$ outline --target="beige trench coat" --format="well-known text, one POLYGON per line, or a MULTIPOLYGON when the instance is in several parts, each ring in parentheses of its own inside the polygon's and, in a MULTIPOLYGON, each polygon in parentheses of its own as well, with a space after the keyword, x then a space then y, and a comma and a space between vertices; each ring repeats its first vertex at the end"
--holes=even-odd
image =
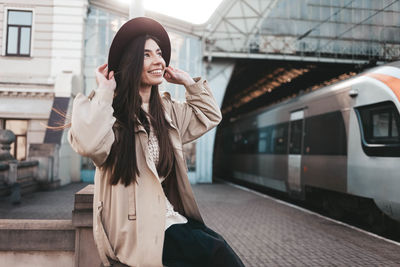
POLYGON ((172 100, 168 93, 163 93, 162 98, 166 112, 165 116, 172 128, 169 132, 169 136, 172 142, 176 163, 175 179, 169 176, 165 181, 164 191, 158 179, 158 175, 154 163, 150 160, 147 145, 148 137, 142 125, 138 125, 135 135, 137 164, 141 175, 137 179, 137 183, 133 183, 126 187, 122 184, 111 186, 109 182, 109 173, 100 167, 107 157, 115 139, 113 127, 116 120, 113 116, 113 90, 98 88, 92 98, 79 94, 74 98, 72 113, 71 127, 68 133, 68 139, 73 149, 81 155, 91 158, 96 166, 93 211, 93 232, 95 241, 101 260, 105 266, 110 266, 107 256, 130 266, 162 266, 162 255, 166 216, 165 194, 178 213, 203 222, 187 176, 187 169, 182 150, 182 145, 199 137, 217 125, 221 120, 221 112, 205 80, 201 79, 195 79, 196 83, 186 88, 186 102, 181 103, 172 100))

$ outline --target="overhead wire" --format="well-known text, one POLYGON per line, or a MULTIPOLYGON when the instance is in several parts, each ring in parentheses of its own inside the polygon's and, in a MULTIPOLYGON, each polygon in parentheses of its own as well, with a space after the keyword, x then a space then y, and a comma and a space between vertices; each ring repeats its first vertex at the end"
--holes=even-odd
POLYGON ((322 48, 326 47, 329 44, 334 40, 336 40, 342 36, 356 27, 362 25, 362 23, 363 23, 376 15, 382 12, 386 9, 394 4, 400 0, 396 0, 391 3, 387 5, 383 8, 378 10, 373 14, 369 16, 361 21, 355 24, 351 27, 338 35, 324 44, 324 46, 318 48, 313 51, 316 52, 322 48))
POLYGON ((340 7, 340 9, 333 13, 327 18, 319 23, 309 30, 297 38, 297 40, 300 40, 306 37, 313 31, 318 28, 323 24, 327 22, 334 16, 335 16, 354 2, 356 0, 352 0, 344 6, 342 7, 340 7))

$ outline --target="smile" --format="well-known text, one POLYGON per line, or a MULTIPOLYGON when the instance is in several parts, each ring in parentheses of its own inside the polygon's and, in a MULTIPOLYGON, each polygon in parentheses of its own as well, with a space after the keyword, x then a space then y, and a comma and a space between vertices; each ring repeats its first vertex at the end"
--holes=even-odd
POLYGON ((161 75, 162 74, 162 70, 154 70, 149 72, 150 74, 161 75))

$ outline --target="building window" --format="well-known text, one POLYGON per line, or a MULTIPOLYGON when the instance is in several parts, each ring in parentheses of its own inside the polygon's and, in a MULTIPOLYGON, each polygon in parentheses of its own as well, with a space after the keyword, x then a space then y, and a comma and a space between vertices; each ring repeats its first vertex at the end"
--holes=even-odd
POLYGON ((11 130, 14 134, 16 138, 15 143, 14 141, 11 145, 10 153, 15 159, 20 160, 25 160, 27 155, 27 139, 28 121, 26 120, 4 119, 0 119, 1 125, 1 129, 11 130))
POLYGON ((31 39, 32 27, 32 11, 12 10, 8 10, 7 19, 7 26, 6 49, 6 56, 30 56, 31 39))

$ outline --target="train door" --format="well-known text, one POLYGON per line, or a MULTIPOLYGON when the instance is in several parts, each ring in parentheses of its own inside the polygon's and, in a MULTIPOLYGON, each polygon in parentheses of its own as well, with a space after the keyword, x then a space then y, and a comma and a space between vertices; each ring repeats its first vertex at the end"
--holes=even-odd
POLYGON ((289 144, 288 167, 288 181, 289 191, 294 192, 301 192, 301 160, 303 137, 304 112, 303 109, 299 111, 295 111, 290 114, 289 135, 289 144))

